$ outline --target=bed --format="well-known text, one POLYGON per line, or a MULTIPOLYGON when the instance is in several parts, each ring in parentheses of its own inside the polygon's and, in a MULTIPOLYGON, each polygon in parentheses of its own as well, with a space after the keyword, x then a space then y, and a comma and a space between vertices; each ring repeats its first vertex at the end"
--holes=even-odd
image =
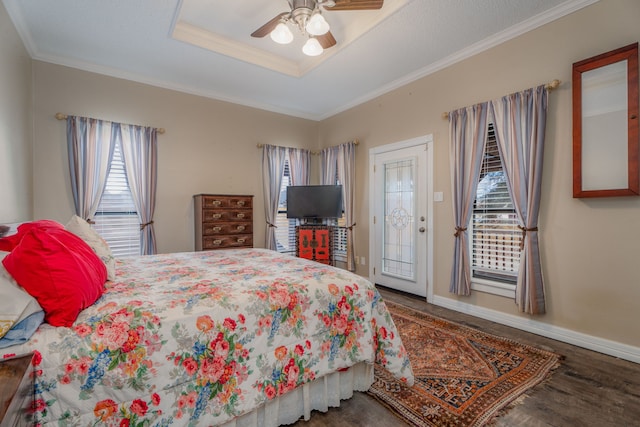
POLYGON ((409 385, 414 380, 407 354, 380 294, 368 280, 343 270, 263 249, 231 249, 227 250, 155 255, 115 260, 115 278, 106 282, 100 298, 80 312, 70 327, 56 327, 43 323, 25 343, 0 349, 0 357, 14 357, 34 352, 35 396, 32 416, 39 425, 182 425, 271 426, 293 423, 301 417, 308 419, 312 410, 325 411, 357 391, 367 391, 373 380, 373 363, 379 363, 409 385))

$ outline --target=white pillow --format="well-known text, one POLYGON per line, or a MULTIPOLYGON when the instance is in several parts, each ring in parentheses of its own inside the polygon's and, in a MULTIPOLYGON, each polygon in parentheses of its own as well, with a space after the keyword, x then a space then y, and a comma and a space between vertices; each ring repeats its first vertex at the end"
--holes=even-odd
POLYGON ((16 282, 6 270, 1 262, 9 252, 0 251, 0 338, 4 337, 14 326, 29 316, 42 310, 38 302, 21 287, 16 282))
POLYGON ((83 219, 77 215, 73 215, 69 222, 65 226, 66 230, 74 234, 79 237, 92 248, 105 265, 107 270, 107 280, 115 280, 116 274, 115 263, 115 259, 109 246, 105 240, 83 219))

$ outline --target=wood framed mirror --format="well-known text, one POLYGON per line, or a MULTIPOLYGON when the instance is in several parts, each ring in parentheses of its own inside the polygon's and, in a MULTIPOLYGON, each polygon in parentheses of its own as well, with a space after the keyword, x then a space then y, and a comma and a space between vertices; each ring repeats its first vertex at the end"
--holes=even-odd
POLYGON ((638 62, 638 42, 573 64, 573 198, 635 196, 640 195, 638 113, 639 87, 638 62))

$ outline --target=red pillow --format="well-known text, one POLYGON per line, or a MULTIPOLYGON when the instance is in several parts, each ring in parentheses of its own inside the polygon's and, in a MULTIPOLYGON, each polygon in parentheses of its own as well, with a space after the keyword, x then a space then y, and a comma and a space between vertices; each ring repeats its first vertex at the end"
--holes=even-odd
POLYGON ((45 313, 45 321, 54 326, 72 326, 81 310, 93 304, 103 293, 107 275, 106 267, 91 248, 80 238, 62 228, 46 224, 42 226, 30 226, 17 245, 2 261, 6 269, 21 286, 38 301, 45 313))
POLYGON ((2 251, 11 252, 20 242, 26 233, 34 228, 60 228, 64 229, 63 225, 55 221, 49 220, 39 220, 21 224, 17 229, 17 233, 0 239, 0 250, 2 251))

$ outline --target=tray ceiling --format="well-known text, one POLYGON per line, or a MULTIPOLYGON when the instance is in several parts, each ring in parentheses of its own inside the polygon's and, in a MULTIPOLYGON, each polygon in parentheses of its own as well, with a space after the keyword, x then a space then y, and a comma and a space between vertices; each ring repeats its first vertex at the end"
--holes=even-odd
POLYGON ((279 13, 290 10, 286 0, 77 0, 2 0, 31 57, 40 60, 313 120, 324 119, 570 13, 598 0, 385 0, 383 8, 377 11, 328 11, 323 13, 338 43, 318 57, 306 57, 300 51, 302 37, 286 46, 276 44, 267 37, 258 39, 249 37, 251 33, 279 13))

